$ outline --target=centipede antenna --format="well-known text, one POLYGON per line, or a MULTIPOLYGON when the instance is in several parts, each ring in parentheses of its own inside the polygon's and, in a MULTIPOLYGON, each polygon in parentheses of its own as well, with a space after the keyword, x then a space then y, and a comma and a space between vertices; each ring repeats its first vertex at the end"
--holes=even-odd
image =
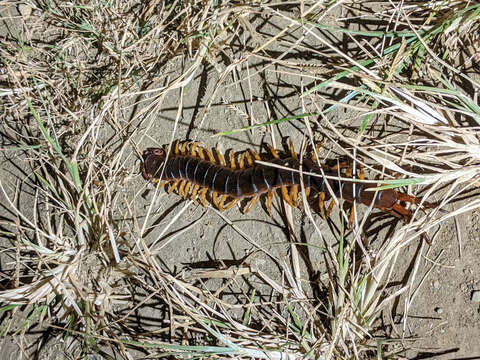
POLYGON ((197 205, 198 204, 197 199, 197 195, 199 188, 200 190, 200 185, 196 184, 195 184, 193 188, 193 190, 190 198, 192 199, 195 205, 197 205))
POLYGON ((298 156, 294 149, 293 141, 290 138, 289 140, 289 147, 291 155, 292 158, 297 159, 298 159, 298 156))
POLYGON ((186 184, 184 191, 184 199, 186 200, 188 197, 189 193, 192 183, 191 181, 188 181, 186 184))
POLYGON ((218 160, 221 165, 225 165, 224 159, 222 155, 218 149, 216 148, 215 147, 215 152, 218 160))
POLYGON ((185 187, 186 181, 187 180, 181 180, 179 189, 178 190, 178 195, 181 197, 183 197, 183 192, 185 187))
POLYGON ((185 142, 182 144, 181 153, 183 155, 187 155, 188 150, 187 149, 188 144, 189 143, 185 142))
POLYGON ((272 202, 274 193, 273 191, 269 191, 267 195, 267 200, 266 204, 267 210, 269 216, 272 217, 272 202))
POLYGON ((268 145, 268 148, 270 152, 271 152, 273 157, 277 159, 280 159, 280 155, 278 153, 276 149, 275 149, 270 145, 268 145))
POLYGON ((206 186, 205 188, 204 188, 200 191, 200 195, 201 203, 203 207, 206 207, 206 203, 207 201, 206 196, 208 189, 206 186))
POLYGON ((247 162, 249 166, 253 166, 254 164, 253 158, 252 157, 250 153, 251 152, 246 151, 248 152, 245 152, 245 155, 247 159, 247 162))
POLYGON ((230 163, 229 165, 231 169, 235 170, 236 168, 236 164, 235 155, 233 151, 232 151, 230 155, 230 163))
POLYGON ((298 194, 299 186, 298 184, 296 185, 291 186, 290 193, 289 195, 292 202, 293 207, 297 207, 298 203, 298 194))
POLYGON ((243 153, 240 155, 239 164, 239 169, 243 169, 244 168, 245 160, 245 153, 243 153))
POLYGON ((244 214, 247 214, 253 206, 257 201, 259 197, 258 196, 254 196, 250 201, 247 206, 245 210, 244 209, 244 214))
POLYGON ((225 211, 230 209, 231 208, 241 200, 238 198, 234 198, 231 202, 227 204, 224 208, 225 211))

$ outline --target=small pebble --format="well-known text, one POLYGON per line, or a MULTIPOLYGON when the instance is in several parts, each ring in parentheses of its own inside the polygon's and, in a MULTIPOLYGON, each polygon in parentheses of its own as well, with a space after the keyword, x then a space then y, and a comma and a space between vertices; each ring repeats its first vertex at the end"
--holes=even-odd
POLYGON ((435 289, 437 290, 440 289, 440 282, 437 280, 436 279, 433 283, 434 290, 435 289))
POLYGON ((472 302, 476 302, 479 303, 480 301, 480 290, 476 290, 472 292, 471 299, 472 302))
POLYGON ((19 4, 18 6, 18 10, 20 14, 24 17, 29 17, 32 13, 33 9, 31 6, 24 4, 19 4))
POLYGON ((443 309, 441 307, 437 307, 433 310, 438 314, 442 314, 443 313, 443 309))

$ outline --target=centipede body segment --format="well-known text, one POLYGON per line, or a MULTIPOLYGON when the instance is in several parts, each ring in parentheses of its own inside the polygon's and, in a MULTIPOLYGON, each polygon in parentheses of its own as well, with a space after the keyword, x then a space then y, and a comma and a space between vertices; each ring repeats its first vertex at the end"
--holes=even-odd
MULTIPOLYGON (((267 211, 272 214, 272 200, 275 193, 280 192, 284 200, 293 207, 297 207, 301 181, 303 182, 306 197, 317 196, 320 210, 325 217, 324 202, 330 198, 326 182, 328 181, 334 195, 351 203, 355 202, 370 206, 373 202, 373 207, 392 214, 407 221, 412 217, 412 212, 404 207, 400 202, 420 203, 420 199, 391 189, 372 191, 378 184, 339 180, 327 180, 328 177, 339 177, 339 168, 318 165, 314 156, 300 160, 290 143, 290 153, 283 156, 276 150, 270 147, 271 159, 266 160, 273 166, 256 163, 255 160, 263 160, 260 155, 250 150, 236 156, 232 151, 227 162, 216 148, 214 154, 195 143, 181 143, 176 141, 170 152, 167 146, 160 148, 148 148, 144 151, 141 169, 144 178, 162 186, 169 185, 168 192, 176 191, 180 197, 190 198, 197 204, 198 198, 204 207, 209 200, 219 210, 228 210, 243 199, 250 199, 243 212, 248 212, 261 196, 265 195, 267 211)), ((432 206, 428 203, 423 202, 424 207, 432 206)), ((352 176, 346 171, 343 176, 352 176)))

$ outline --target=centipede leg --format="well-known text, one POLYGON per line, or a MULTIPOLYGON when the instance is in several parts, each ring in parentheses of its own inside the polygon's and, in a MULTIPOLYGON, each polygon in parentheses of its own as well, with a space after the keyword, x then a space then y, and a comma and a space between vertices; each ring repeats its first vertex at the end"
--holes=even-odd
POLYGON ((188 143, 186 142, 185 141, 182 145, 181 150, 181 154, 183 155, 187 155, 188 152, 188 148, 187 150, 188 143))
POLYGON ((213 203, 217 209, 221 210, 219 206, 218 192, 214 191, 212 195, 212 199, 213 203))
POLYGON ((215 148, 215 152, 218 160, 221 165, 225 165, 225 162, 223 157, 219 150, 215 148))
POLYGON ((212 153, 207 149, 203 149, 205 152, 210 162, 215 163, 216 163, 216 161, 212 153))
POLYGON ((281 186, 281 191, 283 199, 291 206, 293 207, 288 191, 286 187, 284 185, 282 188, 281 186))
POLYGON ((245 164, 245 153, 243 153, 240 155, 239 164, 239 169, 243 169, 245 164))
POLYGON ((274 158, 279 159, 280 157, 280 156, 277 151, 277 150, 272 147, 273 146, 268 145, 268 148, 274 158))
POLYGON ((332 211, 335 204, 335 201, 332 199, 326 212, 327 217, 329 217, 332 211))
POLYGON ((244 214, 247 214, 253 206, 257 201, 259 197, 258 196, 254 196, 250 201, 244 211, 244 214))
POLYGON ((180 153, 180 142, 177 140, 175 143, 175 151, 174 151, 176 155, 179 155, 180 153))
POLYGON ((262 160, 259 154, 252 150, 250 150, 250 152, 253 156, 255 160, 262 160))
POLYGON ((229 203, 225 206, 223 210, 229 210, 231 208, 240 201, 240 199, 236 198, 234 199, 229 203))
POLYGON ((233 151, 232 151, 230 155, 230 163, 229 165, 232 170, 235 170, 236 168, 236 164, 235 155, 233 151))
POLYGON ((193 201, 196 206, 197 204, 197 195, 199 188, 200 190, 200 185, 196 184, 195 184, 192 191, 191 198, 193 201))
POLYGON ((391 209, 385 208, 381 208, 379 209, 383 211, 389 213, 395 217, 403 219, 405 223, 409 222, 413 215, 411 211, 402 206, 401 204, 397 203, 396 205, 395 203, 391 209))
POLYGON ((169 188, 167 192, 170 194, 171 192, 172 194, 173 190, 174 192, 179 182, 178 180, 176 181, 174 181, 169 188))
POLYGON ((272 202, 274 194, 274 192, 273 191, 269 191, 267 195, 267 201, 266 203, 267 211, 270 217, 272 217, 272 202))
POLYGON ((251 168, 254 164, 254 162, 252 157, 250 153, 251 152, 247 152, 246 151, 245 156, 247 159, 247 163, 251 168))
POLYGON ((289 148, 291 155, 292 158, 296 159, 298 158, 297 154, 294 149, 293 142, 290 138, 289 140, 289 148))
POLYGON ((294 207, 297 207, 298 203, 298 195, 299 185, 292 185, 291 188, 290 193, 289 195, 292 202, 292 206, 294 207))
POLYGON ((318 197, 318 204, 321 214, 322 218, 325 219, 326 219, 325 206, 325 192, 321 192, 318 197))
POLYGON ((192 182, 188 181, 190 182, 187 182, 184 190, 184 199, 186 200, 188 197, 191 185, 192 185, 192 182))
POLYGON ((204 188, 200 191, 200 195, 201 203, 203 207, 206 207, 206 203, 207 201, 206 196, 208 189, 208 188, 204 187, 206 188, 204 188))
POLYGON ((193 142, 190 148, 189 152, 191 156, 196 156, 197 154, 196 149, 199 143, 195 141, 196 142, 193 142))
POLYGON ((228 197, 228 195, 225 195, 225 194, 221 196, 219 206, 219 210, 222 211, 224 210, 225 203, 228 197))
POLYGON ((178 190, 178 195, 181 197, 183 197, 183 192, 186 184, 186 180, 181 180, 179 189, 178 190))

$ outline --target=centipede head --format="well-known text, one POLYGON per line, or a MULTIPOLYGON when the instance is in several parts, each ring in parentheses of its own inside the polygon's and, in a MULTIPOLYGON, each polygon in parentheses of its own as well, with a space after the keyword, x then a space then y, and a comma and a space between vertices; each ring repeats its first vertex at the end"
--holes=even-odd
POLYGON ((160 177, 160 172, 166 159, 166 153, 164 149, 160 148, 147 148, 143 153, 143 162, 141 166, 141 170, 143 177, 147 180, 151 181, 152 179, 160 177))

